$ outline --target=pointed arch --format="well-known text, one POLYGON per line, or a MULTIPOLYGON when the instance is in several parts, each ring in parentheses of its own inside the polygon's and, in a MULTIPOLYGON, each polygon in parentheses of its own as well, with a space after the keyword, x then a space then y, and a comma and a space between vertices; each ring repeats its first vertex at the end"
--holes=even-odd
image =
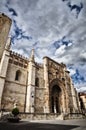
POLYGON ((62 113, 63 110, 66 104, 65 99, 64 101, 65 97, 66 94, 65 93, 65 88, 63 84, 60 80, 56 78, 57 79, 53 79, 50 84, 49 87, 49 97, 50 111, 52 113, 62 113))

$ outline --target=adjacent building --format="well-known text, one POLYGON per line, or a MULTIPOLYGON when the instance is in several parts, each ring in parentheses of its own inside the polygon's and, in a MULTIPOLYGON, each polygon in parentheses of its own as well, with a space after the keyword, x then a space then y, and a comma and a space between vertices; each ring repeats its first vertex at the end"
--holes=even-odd
POLYGON ((80 92, 79 94, 79 98, 81 110, 86 112, 86 93, 84 92, 80 92))

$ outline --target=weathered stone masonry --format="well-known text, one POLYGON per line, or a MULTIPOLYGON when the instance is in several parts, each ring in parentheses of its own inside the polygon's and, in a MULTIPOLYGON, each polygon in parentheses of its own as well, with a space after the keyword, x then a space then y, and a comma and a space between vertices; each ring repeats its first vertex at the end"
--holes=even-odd
POLYGON ((79 102, 78 98, 77 93, 74 87, 70 76, 65 65, 62 63, 60 64, 53 60, 48 57, 44 57, 43 60, 43 64, 39 64, 35 62, 34 51, 34 50, 31 51, 31 55, 28 59, 16 53, 11 51, 10 48, 11 41, 8 37, 9 32, 11 25, 11 19, 10 19, 6 16, 2 14, 0 14, 0 108, 3 108, 9 111, 13 109, 13 105, 16 101, 18 107, 21 112, 38 113, 71 113, 78 112, 80 111, 79 102))

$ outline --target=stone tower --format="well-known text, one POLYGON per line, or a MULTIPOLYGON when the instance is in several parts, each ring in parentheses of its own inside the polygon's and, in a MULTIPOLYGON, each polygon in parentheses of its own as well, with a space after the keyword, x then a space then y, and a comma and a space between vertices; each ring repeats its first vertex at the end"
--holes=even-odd
POLYGON ((11 19, 10 19, 6 16, 4 14, 0 14, 0 109, 1 107, 1 101, 4 87, 5 83, 6 75, 8 67, 9 58, 10 52, 9 54, 10 45, 11 41, 10 43, 10 38, 8 38, 9 30, 10 32, 11 22, 12 22, 11 19))
POLYGON ((0 60, 1 58, 3 53, 3 49, 4 50, 7 39, 10 29, 12 21, 10 18, 3 14, 0 14, 0 60))

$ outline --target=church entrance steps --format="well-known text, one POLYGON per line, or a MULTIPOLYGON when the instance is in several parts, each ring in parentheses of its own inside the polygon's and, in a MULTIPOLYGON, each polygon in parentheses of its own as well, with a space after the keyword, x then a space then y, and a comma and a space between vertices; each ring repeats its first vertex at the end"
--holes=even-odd
POLYGON ((59 116, 55 119, 58 120, 64 120, 64 114, 62 114, 58 115, 59 116))
POLYGON ((58 119, 62 119, 63 121, 63 118, 59 115, 61 114, 57 114, 47 113, 21 113, 20 116, 20 118, 24 119, 35 120, 51 120, 55 119, 53 120, 58 119))
POLYGON ((67 113, 69 114, 65 114, 64 117, 65 120, 70 119, 86 119, 86 115, 82 113, 67 113))
POLYGON ((82 119, 86 118, 86 116, 81 113, 73 113, 65 114, 61 113, 63 114, 59 114, 45 113, 21 113, 20 116, 21 119, 25 119, 34 120, 63 120, 76 119, 82 119))
MULTIPOLYGON (((23 113, 23 112, 19 114, 19 116, 21 119, 30 120, 64 120, 77 119, 86 119, 86 115, 85 115, 81 113, 76 113, 62 114, 64 113, 60 114, 46 113, 23 113)), ((0 113, 0 120, 3 119, 1 120, 5 120, 5 118, 7 118, 10 114, 10 112, 4 112, 2 113, 4 114, 0 113)))

